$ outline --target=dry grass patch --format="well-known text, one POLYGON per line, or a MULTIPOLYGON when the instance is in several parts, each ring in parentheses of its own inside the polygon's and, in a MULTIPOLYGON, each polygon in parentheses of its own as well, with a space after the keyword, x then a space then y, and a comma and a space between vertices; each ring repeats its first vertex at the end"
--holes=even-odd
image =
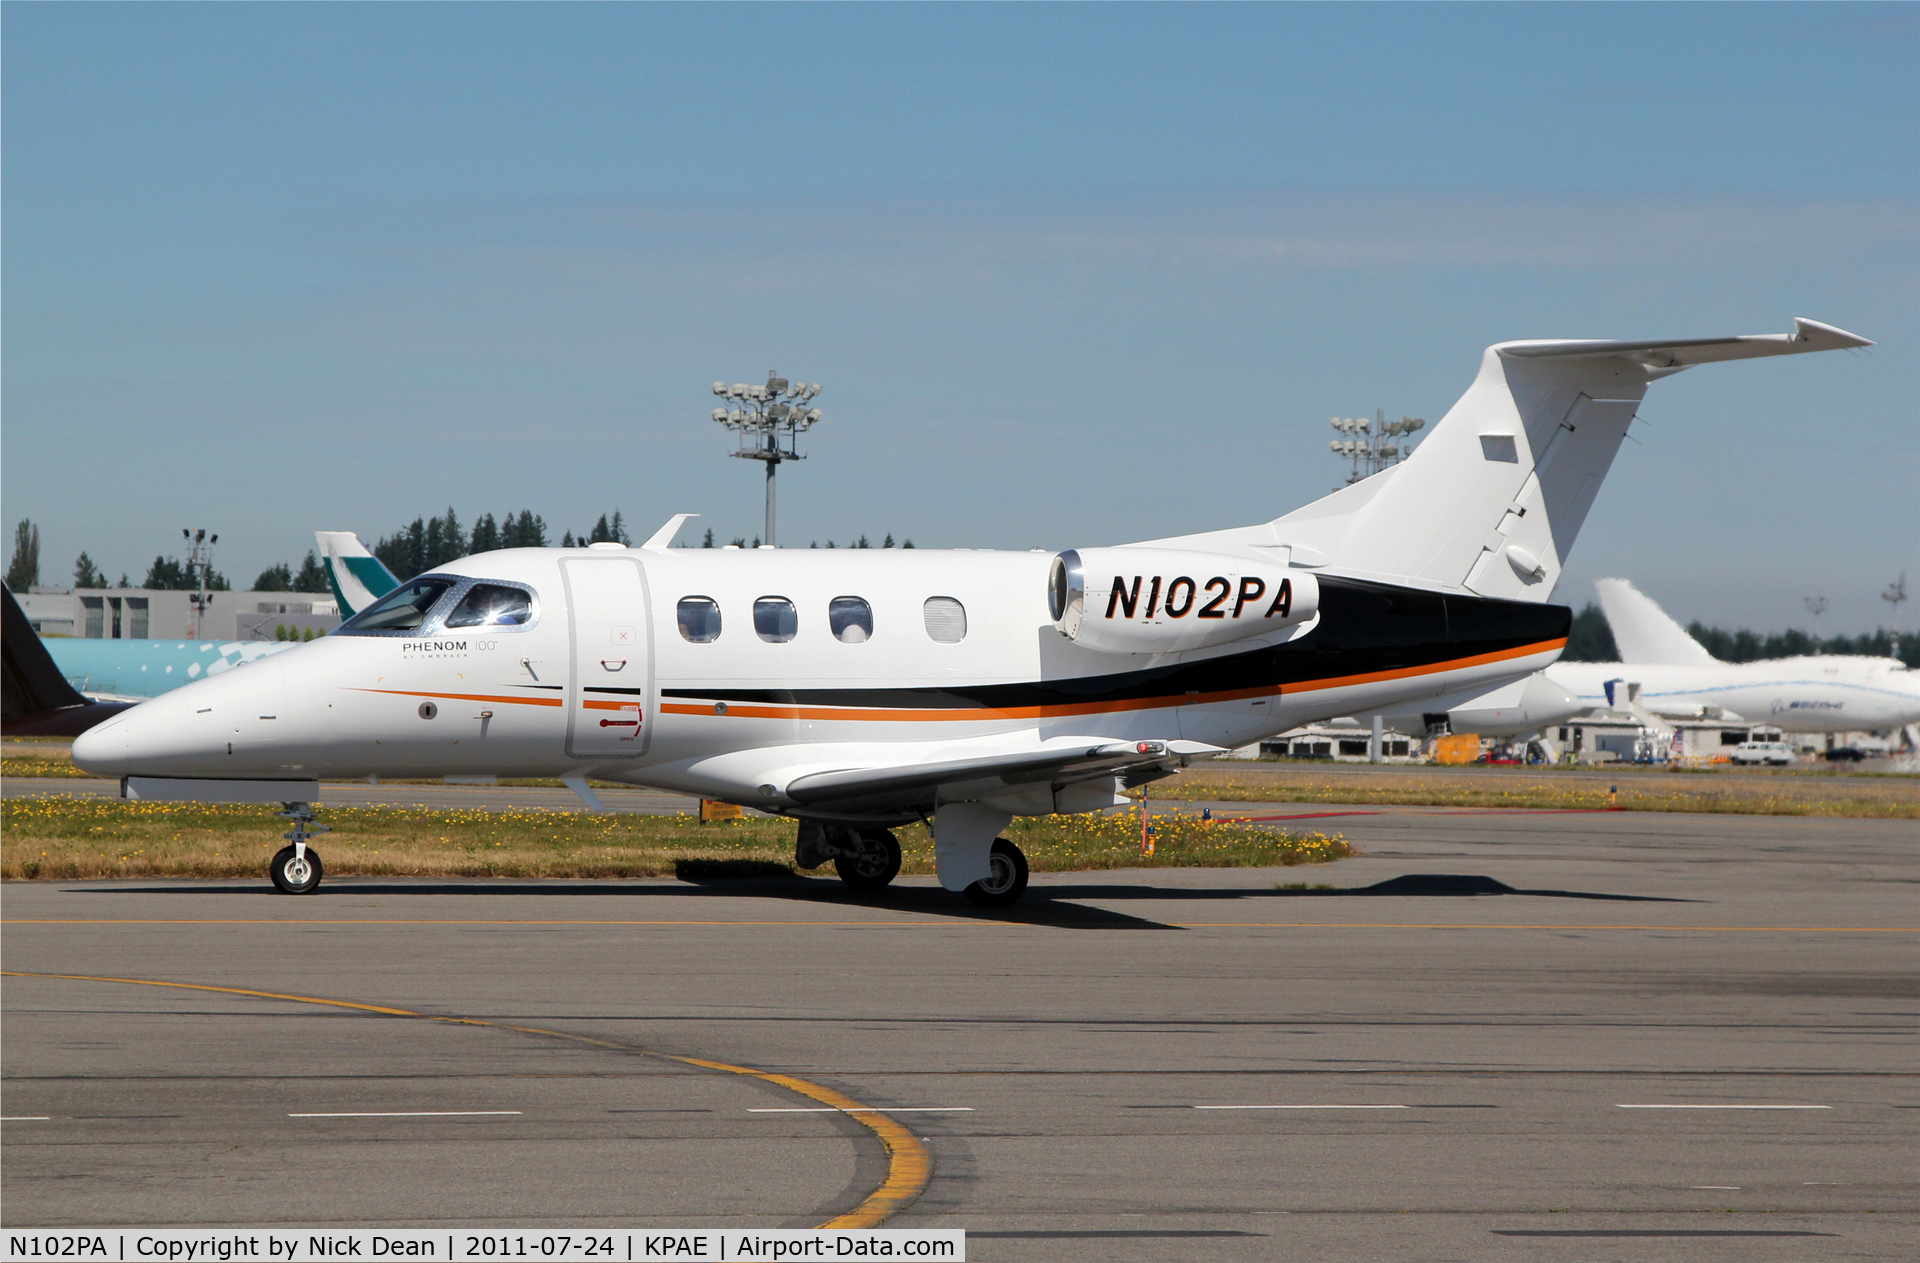
POLYGON ((1612 806, 1643 811, 1920 819, 1920 782, 1894 778, 1864 784, 1829 781, 1817 775, 1763 776, 1740 773, 1690 774, 1630 771, 1599 776, 1538 771, 1454 771, 1419 768, 1342 773, 1280 765, 1238 769, 1217 765, 1193 768, 1150 787, 1155 799, 1539 809, 1598 809, 1612 806))
MULTIPOLYGON (((382 808, 323 808, 319 815, 334 831, 315 840, 330 875, 581 878, 758 875, 792 871, 794 822, 757 818, 704 826, 688 815, 599 814, 575 811, 382 808)), ((9 880, 166 876, 207 878, 263 876, 287 825, 266 806, 128 802, 112 799, 59 795, 0 802, 0 877, 9 880)), ((1127 867, 1276 866, 1323 862, 1352 854, 1340 838, 1237 824, 1155 819, 1156 854, 1142 857, 1138 813, 1038 818, 1016 821, 1009 831, 1037 871, 1073 871, 1127 867)), ((934 850, 923 826, 900 829, 905 873, 932 873, 934 850)))

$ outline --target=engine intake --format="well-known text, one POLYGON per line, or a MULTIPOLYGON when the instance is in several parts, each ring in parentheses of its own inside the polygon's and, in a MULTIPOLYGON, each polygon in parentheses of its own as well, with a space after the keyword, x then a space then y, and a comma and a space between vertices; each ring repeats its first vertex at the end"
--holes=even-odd
POLYGON ((1059 633, 1081 646, 1106 652, 1163 653, 1205 648, 1279 631, 1311 620, 1318 610, 1318 582, 1312 574, 1224 555, 1165 549, 1107 548, 1066 551, 1055 556, 1049 578, 1049 611, 1059 633))

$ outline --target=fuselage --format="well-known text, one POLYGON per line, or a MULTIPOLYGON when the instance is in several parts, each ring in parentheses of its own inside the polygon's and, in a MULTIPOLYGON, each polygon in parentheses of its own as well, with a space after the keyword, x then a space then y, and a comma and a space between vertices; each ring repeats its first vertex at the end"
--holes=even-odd
POLYGON ((1640 684, 1640 704, 1654 713, 1670 717, 1698 717, 1706 707, 1717 707, 1750 722, 1770 724, 1789 732, 1880 731, 1920 721, 1920 674, 1896 659, 1843 656, 1818 656, 1704 665, 1557 662, 1546 675, 1593 707, 1606 708, 1608 680, 1640 684))
POLYGON ((593 776, 779 807, 784 780, 809 771, 1033 747, 1060 737, 1192 741, 1230 748, 1330 715, 1360 714, 1522 677, 1558 655, 1570 616, 1564 608, 1320 577, 1321 609, 1312 622, 1227 646, 1166 655, 1089 651, 1055 630, 1046 592, 1052 554, 1038 551, 596 549, 506 551, 469 557, 434 573, 450 584, 418 628, 368 633, 352 624, 331 635, 144 703, 75 742, 75 761, 97 774, 181 777, 593 776), (525 593, 523 622, 456 626, 455 610, 478 584, 525 593))

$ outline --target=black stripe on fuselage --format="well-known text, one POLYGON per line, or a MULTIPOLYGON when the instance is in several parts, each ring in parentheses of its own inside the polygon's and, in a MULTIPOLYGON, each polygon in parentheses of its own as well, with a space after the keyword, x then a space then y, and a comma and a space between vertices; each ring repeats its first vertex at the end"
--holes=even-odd
POLYGON ((928 709, 995 709, 1158 698, 1187 693, 1204 694, 1263 688, 1427 666, 1566 637, 1573 613, 1567 607, 1436 593, 1357 580, 1326 577, 1320 580, 1320 624, 1299 640, 1227 656, 1127 672, 994 685, 920 688, 753 689, 720 687, 662 689, 662 697, 730 702, 928 709))

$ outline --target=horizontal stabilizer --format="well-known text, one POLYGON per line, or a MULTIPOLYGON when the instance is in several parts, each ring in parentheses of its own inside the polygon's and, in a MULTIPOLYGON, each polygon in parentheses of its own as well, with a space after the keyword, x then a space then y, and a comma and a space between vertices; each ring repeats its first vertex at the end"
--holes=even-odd
POLYGON ((1676 369, 1711 362, 1871 346, 1873 342, 1833 326, 1797 317, 1793 334, 1745 335, 1719 338, 1645 341, 1551 340, 1505 343, 1500 348, 1504 354, 1525 358, 1618 356, 1635 360, 1653 369, 1676 369))

